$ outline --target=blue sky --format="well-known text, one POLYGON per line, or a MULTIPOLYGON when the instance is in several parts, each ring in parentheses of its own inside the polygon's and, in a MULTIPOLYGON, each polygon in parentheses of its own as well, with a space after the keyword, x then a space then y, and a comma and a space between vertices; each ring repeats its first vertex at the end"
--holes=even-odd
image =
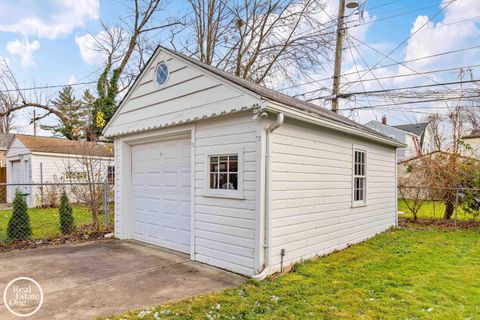
MULTIPOLYGON (((6 58, 24 87, 63 84, 95 80, 100 66, 84 57, 89 53, 82 52, 77 40, 86 34, 98 32, 100 20, 113 24, 126 14, 125 2, 111 0, 0 0, 0 57, 6 58)), ((413 27, 422 25, 440 9, 441 0, 368 0, 365 6, 364 20, 360 21, 356 15, 350 18, 352 35, 383 52, 387 53, 411 35, 413 27), (353 27, 359 23, 367 23, 357 27, 353 27)), ((473 45, 480 45, 480 40, 476 41, 480 18, 480 3, 476 0, 456 0, 447 9, 438 16, 420 32, 392 54, 395 59, 401 61, 473 45), (453 24, 437 28, 442 24, 453 23, 453 24), (463 18, 468 20, 459 23, 463 18)), ((480 61, 479 50, 439 59, 423 61, 411 67, 422 72, 450 66, 454 67, 473 64, 480 61)), ((353 72, 356 68, 365 69, 364 58, 369 66, 375 65, 383 57, 362 45, 359 49, 361 57, 354 52, 354 60, 348 51, 344 53, 344 72, 353 72)), ((185 0, 171 0, 164 15, 184 12, 187 5, 185 0)), ((397 66, 391 69, 379 70, 377 76, 399 74, 406 71, 397 66)), ((24 115, 17 118, 17 130, 23 132, 31 132, 31 126, 26 126, 24 115)), ((328 0, 329 4, 327 11, 331 16, 336 16, 338 0, 328 0)), ((397 113, 395 122, 415 121, 415 115, 401 115, 397 113)), ((371 112, 356 116, 362 122, 380 116, 371 112)), ((438 74, 438 80, 455 79, 455 74, 438 74)), ((421 84, 429 80, 418 77, 404 82, 421 84)), ((402 82, 385 81, 383 85, 387 87, 401 86, 402 82)), ((378 83, 371 81, 367 83, 367 89, 378 89, 378 83)), ((328 77, 330 70, 321 75, 312 75, 317 79, 328 77)), ((361 89, 358 83, 348 90, 356 91, 361 89)), ((317 87, 308 85, 301 89, 306 91, 317 87)), ((355 75, 342 81, 352 80, 359 75, 355 75)), ((44 94, 54 94, 56 90, 50 90, 44 94)), ((444 6, 453 0, 443 0, 444 6)), ((78 90, 86 88, 82 85, 78 90)), ((392 62, 386 59, 384 63, 392 62)))

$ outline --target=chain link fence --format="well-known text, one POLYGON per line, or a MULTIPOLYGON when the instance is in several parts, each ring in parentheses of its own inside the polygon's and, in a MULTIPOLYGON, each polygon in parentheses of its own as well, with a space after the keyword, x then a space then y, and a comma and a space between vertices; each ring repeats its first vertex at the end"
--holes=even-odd
POLYGON ((404 218, 413 221, 423 220, 432 221, 439 221, 456 225, 460 223, 480 224, 480 188, 473 188, 465 187, 451 188, 447 187, 443 188, 433 187, 405 186, 398 186, 398 202, 399 218, 404 218))
POLYGON ((9 184, 5 183, 0 184, 0 206, 0 249, 17 245, 25 246, 48 242, 63 241, 73 241, 77 239, 85 239, 101 237, 108 233, 113 232, 114 188, 112 181, 107 181, 94 183, 84 182, 22 183, 9 184))

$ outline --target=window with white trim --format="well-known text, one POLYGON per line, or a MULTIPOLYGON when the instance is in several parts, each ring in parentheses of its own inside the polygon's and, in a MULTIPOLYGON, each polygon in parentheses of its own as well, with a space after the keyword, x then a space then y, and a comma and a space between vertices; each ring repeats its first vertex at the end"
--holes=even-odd
POLYGON ((364 150, 354 149, 354 154, 353 191, 353 202, 357 204, 366 202, 366 185, 367 181, 366 172, 366 153, 364 150))
POLYGON ((209 188, 212 190, 238 190, 238 166, 239 160, 238 154, 224 154, 220 155, 209 155, 209 188))

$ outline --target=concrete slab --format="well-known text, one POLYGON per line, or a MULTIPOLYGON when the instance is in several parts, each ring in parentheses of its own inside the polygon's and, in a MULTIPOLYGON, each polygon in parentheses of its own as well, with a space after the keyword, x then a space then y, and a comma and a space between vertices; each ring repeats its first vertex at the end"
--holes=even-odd
MULTIPOLYGON (((217 291, 240 284, 246 280, 244 277, 209 266, 191 261, 187 255, 162 250, 158 248, 133 242, 115 240, 81 243, 4 253, 0 253, 0 291, 2 295, 7 283, 17 277, 24 276, 33 278, 41 285, 45 293, 44 304, 36 314, 28 319, 93 319, 100 316, 106 316, 209 292, 217 291)), ((19 319, 8 312, 1 298, 0 305, 0 319, 19 319)))

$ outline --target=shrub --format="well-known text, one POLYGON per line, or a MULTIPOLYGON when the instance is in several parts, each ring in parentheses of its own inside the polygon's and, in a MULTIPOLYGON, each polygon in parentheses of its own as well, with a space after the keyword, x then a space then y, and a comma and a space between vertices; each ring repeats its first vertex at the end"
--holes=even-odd
POLYGON ((8 224, 7 232, 9 239, 14 240, 26 240, 30 237, 32 233, 28 213, 28 209, 26 201, 21 192, 17 192, 14 199, 13 204, 13 212, 8 224))
POLYGON ((61 231, 63 235, 70 234, 74 229, 74 220, 72 208, 69 203, 69 200, 67 195, 65 191, 61 194, 59 210, 60 226, 61 231))

